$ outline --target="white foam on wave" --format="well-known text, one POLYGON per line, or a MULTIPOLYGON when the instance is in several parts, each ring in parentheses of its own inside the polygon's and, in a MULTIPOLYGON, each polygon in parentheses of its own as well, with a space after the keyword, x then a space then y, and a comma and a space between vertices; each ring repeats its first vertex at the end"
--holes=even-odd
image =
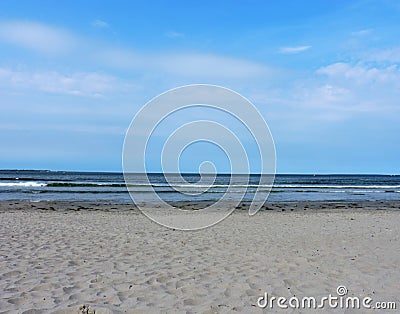
POLYGON ((350 188, 359 189, 393 189, 400 188, 400 185, 291 185, 277 184, 273 187, 280 188, 331 188, 336 189, 334 188, 343 189, 352 189, 350 188))
POLYGON ((31 182, 27 181, 29 182, 20 182, 0 183, 0 187, 42 187, 48 185, 44 183, 35 182, 31 182))
MULTIPOLYGON (((275 185, 263 184, 258 185, 256 184, 219 184, 215 184, 205 185, 193 183, 194 184, 177 184, 171 183, 171 185, 164 183, 158 184, 151 184, 151 186, 156 187, 166 187, 189 188, 205 188, 209 187, 214 188, 229 188, 227 187, 236 188, 272 188, 270 187, 279 188, 301 188, 332 189, 395 189, 400 188, 400 185, 329 185, 307 184, 273 184, 275 185)), ((148 184, 143 184, 144 187, 148 184)))

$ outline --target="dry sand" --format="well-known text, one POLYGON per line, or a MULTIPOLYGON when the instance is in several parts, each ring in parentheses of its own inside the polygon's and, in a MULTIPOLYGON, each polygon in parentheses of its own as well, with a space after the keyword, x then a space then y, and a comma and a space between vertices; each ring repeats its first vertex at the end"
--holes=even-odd
MULTIPOLYGON (((375 301, 395 301, 400 309, 400 227, 400 202, 374 203, 285 203, 267 205, 271 210, 265 210, 252 217, 242 210, 236 211, 224 221, 211 228, 194 232, 171 230, 156 224, 137 211, 126 205, 102 205, 86 203, 50 202, 33 203, 25 202, 0 202, 0 313, 84 313, 80 306, 87 304, 97 313, 249 313, 276 312, 276 308, 263 310, 257 307, 257 299, 265 293, 277 297, 306 296, 321 297, 335 294, 339 284, 347 287, 349 296, 369 296, 375 301)), ((282 313, 310 312, 308 310, 287 310, 282 313)), ((332 308, 317 312, 333 312, 332 308)), ((386 310, 380 313, 399 312, 386 310)), ((337 309, 335 313, 346 312, 337 309)))

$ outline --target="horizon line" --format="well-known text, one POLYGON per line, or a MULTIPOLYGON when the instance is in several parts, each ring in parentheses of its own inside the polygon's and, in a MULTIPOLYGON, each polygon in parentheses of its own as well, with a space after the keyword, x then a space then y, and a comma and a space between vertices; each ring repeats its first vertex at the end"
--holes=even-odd
MULTIPOLYGON (((274 175, 309 175, 313 176, 322 175, 357 175, 396 176, 400 175, 400 173, 392 173, 356 172, 352 173, 348 172, 320 172, 322 173, 314 172, 315 173, 307 172, 283 172, 281 173, 275 173, 274 175)), ((98 173, 119 174, 123 174, 123 171, 105 171, 103 170, 99 171, 89 170, 62 170, 40 169, 0 169, 0 172, 9 171, 21 171, 26 172, 30 171, 45 172, 58 172, 81 173, 98 173)), ((198 175, 201 173, 195 172, 186 172, 176 173, 160 172, 152 171, 144 173, 135 172, 131 172, 128 174, 168 174, 175 175, 179 174, 186 175, 198 175)), ((253 172, 249 173, 236 173, 221 172, 215 174, 218 175, 273 175, 267 173, 257 173, 253 172)), ((205 175, 213 175, 213 173, 205 173, 205 175)))

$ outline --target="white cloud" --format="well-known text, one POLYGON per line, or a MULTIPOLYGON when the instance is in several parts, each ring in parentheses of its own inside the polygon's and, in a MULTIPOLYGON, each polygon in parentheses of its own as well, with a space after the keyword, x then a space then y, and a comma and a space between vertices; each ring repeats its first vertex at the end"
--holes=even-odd
POLYGON ((295 54, 303 52, 311 48, 313 46, 296 46, 294 47, 282 47, 279 49, 279 53, 284 54, 295 54))
POLYGON ((400 72, 398 67, 395 63, 384 67, 380 67, 362 64, 361 63, 354 65, 347 63, 338 62, 321 68, 317 70, 317 74, 323 74, 335 79, 340 80, 350 80, 354 83, 359 84, 369 84, 371 83, 388 84, 400 86, 400 72))
POLYGON ((371 113, 376 114, 380 113, 384 114, 396 112, 400 109, 398 102, 400 95, 400 72, 398 67, 394 64, 382 67, 378 67, 370 64, 359 62, 355 64, 340 62, 335 63, 319 68, 316 72, 316 77, 295 88, 293 92, 294 98, 292 103, 296 103, 304 108, 312 109, 315 115, 320 111, 329 115, 333 114, 336 118, 346 118, 351 115, 357 113, 371 113))
POLYGON ((330 84, 326 84, 322 86, 321 86, 316 89, 317 93, 320 97, 321 101, 328 102, 334 102, 341 101, 347 98, 349 94, 349 90, 345 88, 331 85, 330 84))
POLYGON ((74 38, 66 31, 59 28, 53 27, 43 24, 34 22, 22 21, 4 21, 0 23, 0 41, 6 42, 41 53, 50 54, 52 55, 65 53, 71 49, 76 43, 74 38))
POLYGON ((396 64, 381 65, 363 60, 359 60, 355 64, 351 63, 339 62, 324 66, 315 71, 315 75, 301 78, 293 82, 293 85, 277 90, 266 90, 263 94, 249 98, 257 102, 260 108, 275 127, 279 129, 283 125, 282 132, 287 132, 287 127, 293 131, 306 130, 313 124, 330 123, 363 117, 377 118, 382 117, 393 119, 398 119, 400 111, 400 70, 396 64))
POLYGON ((95 27, 101 28, 105 28, 109 27, 109 24, 106 22, 102 20, 98 19, 97 19, 93 21, 92 21, 91 25, 95 27))
POLYGON ((94 72, 77 72, 69 74, 65 74, 54 71, 23 71, 4 68, 0 68, 0 86, 12 88, 19 90, 31 89, 45 92, 66 94, 82 96, 88 96, 99 97, 107 93, 123 87, 124 85, 113 76, 94 72))
POLYGON ((396 63, 400 62, 400 47, 394 47, 392 48, 386 49, 372 52, 365 56, 365 59, 372 61, 381 62, 389 62, 396 63))

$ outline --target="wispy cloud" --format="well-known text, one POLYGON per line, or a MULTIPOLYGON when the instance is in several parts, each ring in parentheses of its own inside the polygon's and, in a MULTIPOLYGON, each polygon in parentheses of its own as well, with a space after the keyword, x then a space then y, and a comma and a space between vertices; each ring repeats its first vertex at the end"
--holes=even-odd
POLYGON ((172 39, 181 38, 185 37, 184 36, 184 34, 179 32, 174 31, 170 31, 166 33, 165 36, 172 39))
POLYGON ((242 79, 255 78, 264 75, 272 75, 272 71, 276 74, 276 70, 265 65, 240 58, 235 58, 223 55, 202 53, 172 53, 152 54, 140 53, 129 50, 119 49, 103 49, 101 52, 97 53, 97 57, 100 62, 107 65, 120 68, 125 68, 138 69, 178 76, 188 78, 219 78, 242 79))
POLYGON ((56 71, 23 71, 4 68, 0 68, 0 86, 5 87, 14 88, 20 91, 28 89, 41 91, 44 92, 85 96, 98 97, 102 96, 106 93, 120 89, 124 86, 116 77, 109 75, 93 72, 76 72, 68 74, 64 74, 56 71))
POLYGON ((353 36, 364 36, 372 33, 373 30, 371 29, 363 29, 355 31, 354 31, 350 34, 353 36))
POLYGON ((14 20, 12 21, 4 21, 0 22, 0 41, 10 43, 25 48, 41 53, 50 54, 61 54, 70 50, 76 43, 74 38, 71 34, 64 30, 59 28, 40 23, 27 21, 14 20))
MULTIPOLYGON (((186 52, 174 53, 137 51, 123 48, 115 48, 106 43, 91 43, 77 35, 58 28, 36 22, 16 21, 0 22, 0 41, 20 46, 40 53, 57 55, 68 52, 70 57, 75 57, 72 62, 80 60, 121 69, 130 69, 148 72, 157 73, 162 76, 173 75, 179 78, 208 79, 242 79, 255 78, 265 75, 270 76, 277 73, 272 67, 243 58, 237 58, 226 55, 203 52, 186 52), (79 55, 77 52, 76 47, 79 47, 79 55)), ((37 87, 42 90, 72 93, 83 88, 75 88, 73 82, 82 81, 83 78, 62 78, 62 74, 56 75, 51 72, 41 72, 40 76, 49 78, 48 82, 44 79, 37 87), (59 88, 55 82, 59 82, 59 88), (49 79, 54 75, 53 80, 49 79)), ((108 27, 107 23, 98 19, 93 21, 92 25, 96 27, 108 27)), ((172 38, 184 37, 184 34, 172 31, 166 34, 172 38)), ((87 83, 82 94, 86 95, 92 93, 88 91, 95 90, 87 83)), ((20 72, 12 75, 21 76, 20 72)), ((99 84, 99 77, 94 80, 99 84)), ((35 77, 36 82, 41 78, 35 77)), ((30 75, 26 72, 24 76, 30 75)))
POLYGON ((19 123, 20 124, 12 123, 2 123, 0 126, 0 130, 7 131, 54 131, 69 132, 88 133, 113 134, 125 134, 126 130, 124 127, 104 125, 94 125, 64 124, 66 125, 54 124, 48 123, 44 125, 39 123, 35 124, 31 124, 27 125, 19 123))
POLYGON ((181 54, 158 56, 156 59, 157 64, 163 69, 169 73, 186 77, 215 78, 221 78, 244 79, 254 77, 258 77, 269 73, 272 71, 267 66, 247 60, 219 55, 197 53, 199 54, 181 54))
POLYGON ((279 49, 279 53, 284 54, 295 54, 303 52, 311 48, 313 46, 295 46, 293 47, 282 47, 279 49))
POLYGON ((94 19, 96 20, 92 21, 91 25, 94 27, 101 28, 105 28, 109 27, 109 24, 106 22, 100 19, 94 19))

